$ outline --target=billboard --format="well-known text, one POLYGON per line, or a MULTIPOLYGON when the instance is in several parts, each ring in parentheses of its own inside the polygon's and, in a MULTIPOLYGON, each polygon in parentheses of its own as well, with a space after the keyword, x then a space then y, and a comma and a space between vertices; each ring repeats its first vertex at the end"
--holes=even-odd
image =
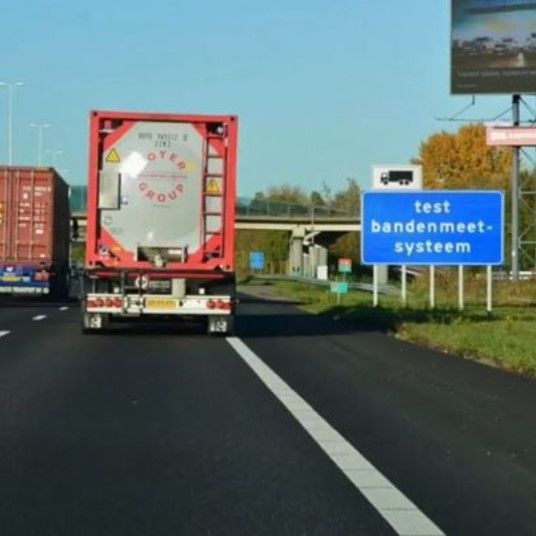
POLYGON ((536 146, 536 127, 490 127, 488 126, 486 130, 486 144, 492 146, 516 146, 521 147, 536 146))
POLYGON ((511 94, 536 93, 536 0, 452 0, 451 61, 451 93, 459 94, 507 93, 511 94))

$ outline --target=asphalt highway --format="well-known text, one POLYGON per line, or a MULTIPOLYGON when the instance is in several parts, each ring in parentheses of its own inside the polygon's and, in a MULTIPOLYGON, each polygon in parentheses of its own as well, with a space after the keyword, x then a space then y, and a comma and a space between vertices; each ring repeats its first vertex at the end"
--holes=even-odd
POLYGON ((406 344, 385 334, 302 313, 293 303, 244 295, 234 338, 208 337, 196 326, 120 326, 111 334, 84 336, 80 333, 78 305, 75 300, 64 303, 0 299, 0 533, 4 535, 71 535, 284 534, 400 534, 513 535, 536 534, 536 382, 501 371, 406 344))

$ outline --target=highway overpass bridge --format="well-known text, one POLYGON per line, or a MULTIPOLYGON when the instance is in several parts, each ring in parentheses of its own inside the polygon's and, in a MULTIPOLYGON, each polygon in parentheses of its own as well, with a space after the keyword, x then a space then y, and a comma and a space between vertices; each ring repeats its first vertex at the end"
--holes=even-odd
MULTIPOLYGON (((303 258, 304 248, 314 242, 327 243, 342 234, 349 232, 361 232, 359 215, 323 206, 293 204, 239 197, 236 206, 236 218, 235 228, 241 230, 278 231, 290 233, 289 250, 289 271, 293 274, 303 274, 303 258)), ((73 186, 70 193, 71 211, 78 225, 80 239, 85 241, 87 195, 85 186, 73 186)))

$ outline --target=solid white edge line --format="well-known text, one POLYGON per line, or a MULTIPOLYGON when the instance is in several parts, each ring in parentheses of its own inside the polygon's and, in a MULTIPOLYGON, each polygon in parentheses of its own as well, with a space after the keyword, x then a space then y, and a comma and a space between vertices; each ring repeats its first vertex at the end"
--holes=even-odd
POLYGON ((10 334, 10 331, 0 331, 0 338, 1 338, 10 334))
POLYGON ((38 316, 34 316, 33 319, 35 321, 39 321, 43 320, 48 316, 46 315, 36 315, 38 316))
POLYGON ((299 423, 352 483, 366 498, 400 536, 444 536, 443 532, 357 450, 324 419, 299 395, 274 372, 238 337, 230 337, 226 339, 234 350, 296 419, 299 423))

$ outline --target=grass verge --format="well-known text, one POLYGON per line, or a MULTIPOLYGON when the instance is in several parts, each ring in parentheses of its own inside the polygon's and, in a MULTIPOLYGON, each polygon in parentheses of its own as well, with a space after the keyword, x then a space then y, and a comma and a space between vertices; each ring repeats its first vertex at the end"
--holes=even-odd
POLYGON ((476 281, 473 287, 468 284, 467 305, 463 313, 457 310, 454 300, 457 293, 447 288, 438 288, 438 304, 442 298, 444 303, 433 311, 426 308, 426 295, 418 285, 413 286, 409 308, 403 308, 397 297, 382 297, 381 306, 375 309, 371 307, 371 297, 369 293, 355 292, 343 296, 341 305, 336 305, 336 297, 325 288, 312 287, 299 283, 279 281, 270 284, 280 293, 300 301, 304 309, 312 313, 336 316, 367 329, 375 329, 389 332, 402 339, 437 349, 447 353, 481 361, 536 378, 536 308, 531 297, 536 295, 536 283, 531 283, 523 289, 516 285, 516 290, 508 289, 509 284, 498 285, 496 289, 497 303, 492 314, 487 313, 483 304, 484 299, 481 287, 485 282, 476 281))

